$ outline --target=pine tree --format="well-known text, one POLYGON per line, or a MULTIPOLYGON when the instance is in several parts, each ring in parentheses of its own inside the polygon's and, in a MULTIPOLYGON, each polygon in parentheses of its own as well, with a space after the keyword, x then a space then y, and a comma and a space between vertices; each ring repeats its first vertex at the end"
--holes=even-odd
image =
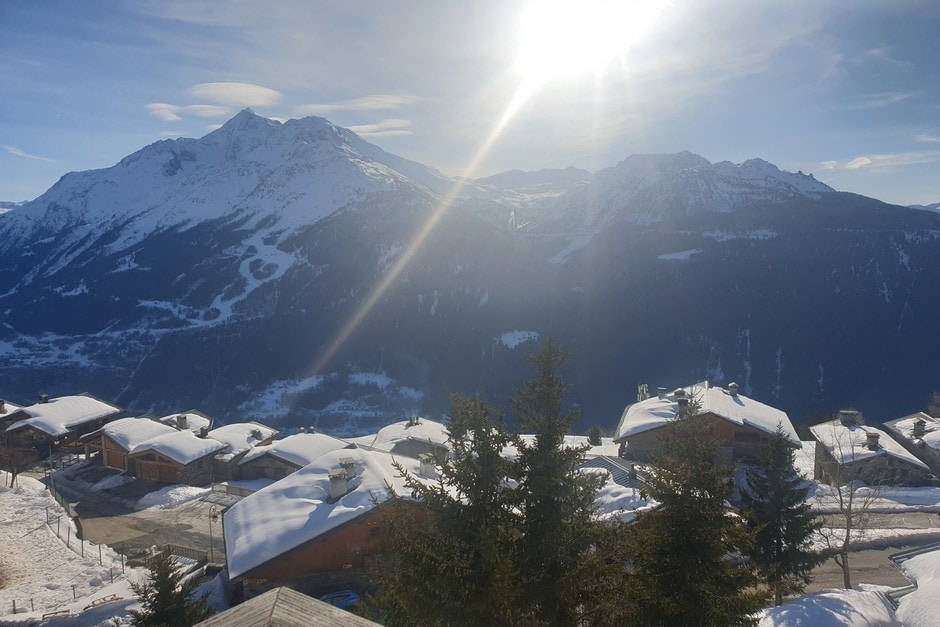
POLYGON ((513 548, 519 533, 514 491, 506 482, 514 473, 514 464, 502 456, 503 449, 512 442, 512 437, 493 409, 481 401, 454 395, 452 403, 449 437, 452 454, 448 460, 439 460, 439 480, 432 485, 407 475, 406 482, 414 497, 423 504, 423 514, 414 515, 412 510, 401 509, 391 529, 397 563, 384 565, 380 572, 381 592, 376 602, 389 625, 445 625, 518 624, 528 622, 520 595, 513 548))
POLYGON ((827 559, 824 554, 810 550, 811 536, 822 526, 805 501, 810 488, 794 469, 794 452, 782 430, 779 426, 770 441, 759 467, 749 470, 747 478, 747 489, 742 492, 743 512, 749 526, 756 536, 749 554, 767 585, 774 595, 775 605, 782 605, 783 594, 800 593, 809 581, 809 575, 813 568, 827 559))
POLYGON ((519 564, 525 597, 540 621, 546 624, 575 624, 582 601, 584 583, 576 573, 597 532, 597 523, 593 520, 594 500, 602 481, 597 475, 576 473, 577 466, 583 459, 583 449, 564 447, 564 435, 569 433, 578 416, 576 412, 563 410, 563 397, 567 389, 560 372, 568 357, 553 338, 548 338, 532 358, 537 372, 513 398, 514 415, 521 427, 535 435, 533 443, 520 442, 518 460, 520 481, 517 492, 522 519, 519 547, 519 564))
POLYGON ((215 611, 209 606, 206 596, 196 600, 192 598, 198 582, 194 579, 183 581, 183 576, 176 567, 169 553, 161 552, 150 561, 148 582, 140 583, 131 583, 131 587, 143 606, 143 611, 132 610, 132 625, 144 627, 183 627, 193 625, 211 616, 215 611))
POLYGON ((661 449, 650 472, 644 493, 661 504, 657 509, 638 517, 630 540, 633 562, 628 584, 627 624, 650 625, 752 625, 756 623, 753 613, 762 607, 766 595, 754 589, 758 581, 752 568, 738 563, 738 558, 749 547, 750 535, 743 522, 729 514, 726 504, 733 491, 730 467, 717 466, 714 460, 715 446, 693 400, 665 427, 660 439, 661 449))

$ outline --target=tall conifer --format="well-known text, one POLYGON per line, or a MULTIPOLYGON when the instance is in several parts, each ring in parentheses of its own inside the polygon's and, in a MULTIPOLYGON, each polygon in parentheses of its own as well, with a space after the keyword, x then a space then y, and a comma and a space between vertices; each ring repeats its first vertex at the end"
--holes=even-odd
POLYGON ((768 446, 758 467, 749 470, 747 477, 747 489, 742 492, 745 518, 755 535, 755 541, 749 553, 765 582, 774 595, 776 605, 781 605, 784 594, 802 592, 814 567, 826 559, 825 554, 811 550, 811 537, 822 524, 805 501, 810 487, 794 468, 794 452, 782 430, 779 426, 768 446))
POLYGON ((633 561, 628 587, 628 623, 639 625, 752 625, 756 623, 753 613, 761 608, 766 597, 755 589, 757 579, 753 569, 742 563, 740 556, 748 547, 750 535, 744 523, 728 511, 727 502, 733 491, 730 467, 717 465, 714 458, 716 447, 693 399, 664 429, 660 439, 661 449, 650 471, 645 493, 661 504, 655 510, 639 516, 631 538, 633 561))

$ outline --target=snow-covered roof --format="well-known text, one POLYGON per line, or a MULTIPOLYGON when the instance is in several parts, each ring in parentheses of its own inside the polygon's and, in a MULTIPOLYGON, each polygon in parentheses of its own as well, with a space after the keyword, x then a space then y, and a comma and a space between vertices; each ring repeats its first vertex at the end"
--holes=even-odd
MULTIPOLYGON (((779 425, 782 429, 785 437, 796 447, 800 447, 800 441, 786 413, 780 410, 738 393, 733 394, 726 389, 703 382, 684 388, 685 392, 700 403, 700 414, 711 413, 736 425, 751 427, 769 433, 774 433, 779 425)), ((674 392, 669 392, 662 399, 657 395, 630 405, 625 408, 617 428, 615 440, 620 441, 640 433, 664 426, 677 415, 678 405, 674 392)))
POLYGON ((153 451, 181 464, 186 465, 204 457, 221 451, 227 446, 223 443, 209 438, 201 438, 187 430, 168 433, 139 444, 131 454, 137 455, 147 451, 153 451))
POLYGON ((610 473, 600 469, 591 468, 582 470, 582 472, 603 472, 607 477, 605 484, 600 488, 595 497, 595 510, 594 515, 596 519, 604 521, 613 521, 620 520, 624 522, 629 522, 635 519, 637 511, 648 511, 655 506, 657 502, 641 497, 639 489, 626 487, 616 483, 610 473))
POLYGON ((899 433, 910 440, 921 439, 927 447, 940 450, 940 420, 929 415, 923 412, 918 412, 887 423, 891 426, 899 433), (917 420, 924 420, 924 436, 914 436, 914 425, 917 420))
MULTIPOLYGON (((567 448, 578 448, 587 445, 590 447, 584 453, 584 458, 592 458, 600 456, 611 456, 615 457, 619 455, 619 444, 615 443, 613 438, 601 438, 601 444, 596 446, 590 445, 589 436, 564 435, 563 446, 567 448)), ((508 445, 502 449, 501 454, 508 459, 516 459, 518 456, 518 450, 516 446, 512 445, 508 445)), ((527 444, 534 444, 536 436, 529 434, 524 434, 519 436, 527 444)))
POLYGON ((246 451, 254 447, 260 442, 268 440, 276 436, 278 431, 272 428, 256 422, 234 423, 214 429, 208 432, 208 437, 224 443, 228 448, 227 453, 236 454, 246 451))
POLYGON ((422 418, 393 423, 379 430, 370 446, 383 451, 390 451, 397 443, 411 439, 446 446, 448 439, 447 427, 440 423, 427 419, 422 418))
POLYGON ((393 464, 396 460, 417 477, 420 462, 403 457, 396 458, 386 452, 358 449, 342 449, 327 453, 298 471, 243 499, 228 510, 223 518, 226 555, 230 577, 235 579, 272 559, 364 514, 389 498, 388 486, 392 486, 400 495, 410 495, 393 464), (349 480, 350 491, 331 503, 329 471, 340 467, 342 458, 352 458, 360 474, 349 480))
POLYGON ((3 400, 3 407, 0 411, 0 418, 8 416, 22 409, 20 405, 3 400))
POLYGON ((305 466, 326 453, 352 446, 347 442, 323 433, 299 433, 274 442, 270 445, 255 447, 244 456, 238 463, 242 464, 257 459, 262 456, 269 455, 300 467, 305 466))
POLYGON ((179 417, 184 416, 186 420, 186 429, 198 434, 202 428, 211 428, 212 423, 212 419, 197 410, 192 409, 185 412, 177 412, 157 419, 162 423, 178 428, 179 417))
POLYGON ((838 463, 846 464, 885 455, 890 456, 927 470, 926 465, 907 450, 884 431, 871 426, 856 424, 844 424, 838 419, 811 426, 810 431, 817 440, 824 445, 838 463), (878 447, 873 450, 867 446, 868 434, 878 434, 878 447))
POLYGON ((126 450, 131 451, 142 443, 168 433, 175 433, 176 429, 172 427, 147 418, 130 417, 116 420, 105 425, 98 432, 108 437, 126 450))
POLYGON ((58 437, 66 434, 71 429, 88 422, 118 413, 123 410, 117 407, 86 394, 58 397, 26 407, 21 408, 29 417, 15 422, 8 427, 6 431, 12 431, 24 427, 29 426, 46 433, 53 437, 58 437))

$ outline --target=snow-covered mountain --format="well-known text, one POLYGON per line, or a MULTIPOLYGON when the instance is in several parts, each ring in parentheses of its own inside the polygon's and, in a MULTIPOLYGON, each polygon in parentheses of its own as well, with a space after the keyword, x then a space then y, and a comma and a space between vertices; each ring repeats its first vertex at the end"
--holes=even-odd
POLYGON ((917 209, 933 211, 940 211, 940 202, 936 203, 932 203, 927 205, 909 205, 910 208, 917 209))
POLYGON ((428 167, 388 153, 321 118, 273 122, 245 110, 205 138, 158 141, 106 169, 68 174, 35 201, 6 205, 0 221, 0 349, 9 399, 27 400, 40 391, 59 394, 86 390, 130 408, 164 413, 194 406, 225 420, 260 418, 353 431, 414 413, 442 414, 453 390, 502 400, 519 384, 533 339, 551 332, 574 352, 569 375, 586 424, 613 425, 640 382, 674 387, 704 378, 741 383, 745 393, 788 410, 797 420, 805 411, 849 405, 886 413, 918 410, 937 376, 926 364, 940 336, 932 315, 940 300, 928 279, 940 265, 940 216, 833 190, 810 175, 787 173, 760 159, 713 164, 692 153, 632 156, 592 175, 577 169, 510 172, 474 181, 455 181, 428 167))

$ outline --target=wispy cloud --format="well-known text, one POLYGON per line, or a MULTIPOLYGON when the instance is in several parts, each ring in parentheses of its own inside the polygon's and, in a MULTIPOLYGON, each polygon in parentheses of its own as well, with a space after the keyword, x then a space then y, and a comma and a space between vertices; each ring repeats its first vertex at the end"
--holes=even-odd
POLYGON ((256 84, 236 82, 213 82, 199 84, 192 86, 189 91, 192 96, 197 99, 235 107, 265 107, 277 104, 281 98, 281 93, 273 89, 256 84))
POLYGON ((33 155, 19 148, 13 146, 5 145, 4 147, 7 153, 18 157, 45 162, 55 162, 54 159, 33 155))
POLYGON ((358 98, 322 104, 308 104, 297 107, 294 111, 299 115, 323 115, 339 111, 366 111, 395 109, 415 102, 419 99, 413 96, 405 95, 377 94, 358 98))
POLYGON ((183 115, 205 118, 221 117, 230 115, 231 109, 215 105, 196 104, 183 106, 166 103, 151 103, 146 106, 151 115, 161 120, 169 122, 180 121, 183 115))
POLYGON ((916 92, 891 92, 887 93, 872 94, 863 98, 861 102, 857 103, 856 108, 862 109, 883 108, 893 105, 908 99, 916 95, 916 92))
POLYGON ((410 135, 413 133, 406 129, 411 126, 412 121, 404 119, 386 119, 374 124, 355 125, 347 128, 352 131, 363 137, 389 137, 410 135))
POLYGON ((891 66, 896 69, 914 69, 915 65, 911 62, 897 59, 890 55, 891 48, 885 47, 869 49, 862 55, 863 59, 878 62, 885 65, 891 66))
POLYGON ((826 170, 846 170, 850 171, 863 170, 878 170, 931 163, 940 161, 940 151, 923 151, 919 152, 913 152, 886 154, 876 154, 859 156, 846 162, 832 161, 826 161, 819 164, 819 169, 826 170))
POLYGON ((921 133, 915 136, 915 141, 922 143, 936 143, 940 142, 940 136, 927 133, 921 133))

